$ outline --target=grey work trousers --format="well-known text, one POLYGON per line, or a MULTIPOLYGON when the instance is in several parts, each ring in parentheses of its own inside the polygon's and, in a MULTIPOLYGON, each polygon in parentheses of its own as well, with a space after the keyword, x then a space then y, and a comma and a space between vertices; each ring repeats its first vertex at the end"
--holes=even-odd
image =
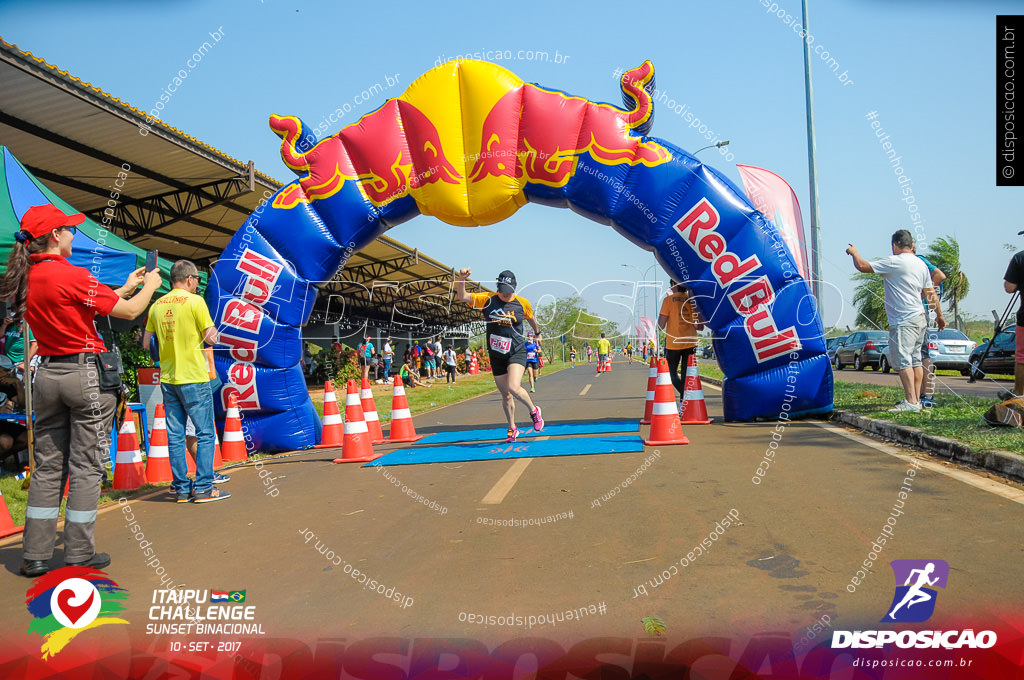
POLYGON ((33 386, 33 403, 35 415, 35 469, 32 475, 27 503, 22 557, 27 560, 49 560, 53 553, 64 477, 70 476, 70 488, 65 513, 64 536, 65 562, 84 562, 94 555, 94 529, 101 486, 108 465, 116 397, 114 392, 104 392, 99 389, 96 359, 86 354, 78 363, 52 363, 45 359, 37 371, 33 386))

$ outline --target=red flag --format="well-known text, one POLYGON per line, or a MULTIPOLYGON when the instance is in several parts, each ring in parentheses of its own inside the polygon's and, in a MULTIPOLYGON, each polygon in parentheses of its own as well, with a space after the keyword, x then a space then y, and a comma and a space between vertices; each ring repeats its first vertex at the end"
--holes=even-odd
POLYGON ((810 278, 807 266, 806 249, 801 212, 797 196, 788 183, 774 172, 757 167, 737 164, 738 169, 747 195, 756 209, 774 224, 782 236, 801 274, 806 279, 810 278))

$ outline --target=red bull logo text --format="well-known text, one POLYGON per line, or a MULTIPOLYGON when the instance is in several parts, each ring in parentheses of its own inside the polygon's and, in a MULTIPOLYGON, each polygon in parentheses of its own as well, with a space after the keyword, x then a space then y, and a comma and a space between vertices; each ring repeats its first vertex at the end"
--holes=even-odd
POLYGON ((227 372, 229 383, 221 392, 222 403, 226 409, 231 394, 235 394, 240 409, 259 409, 260 405, 256 382, 256 374, 252 364, 256 360, 257 341, 231 333, 229 328, 257 336, 265 317, 263 306, 270 300, 284 267, 282 263, 271 260, 247 247, 235 265, 236 269, 244 274, 239 297, 231 300, 224 306, 219 320, 220 344, 229 347, 229 354, 234 361, 227 372))
MULTIPOLYGON (((707 198, 703 198, 681 218, 673 227, 701 259, 711 264, 712 273, 721 288, 726 289, 735 281, 748 279, 751 273, 762 266, 756 254, 742 260, 734 253, 729 251, 729 243, 716 229, 720 223, 720 214, 707 198)), ((744 327, 758 364, 800 348, 801 344, 794 326, 780 331, 777 327, 771 313, 771 306, 775 293, 767 277, 763 275, 726 296, 734 309, 744 317, 744 327)))

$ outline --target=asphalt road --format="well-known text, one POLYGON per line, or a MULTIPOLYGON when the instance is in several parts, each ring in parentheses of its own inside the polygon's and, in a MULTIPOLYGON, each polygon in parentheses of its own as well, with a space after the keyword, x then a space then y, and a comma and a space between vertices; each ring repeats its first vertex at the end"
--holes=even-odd
MULTIPOLYGON (((642 617, 660 616, 670 636, 746 635, 770 631, 796 636, 824 615, 837 628, 875 627, 890 603, 894 584, 889 559, 946 559, 952 572, 931 624, 969 614, 983 620, 1024 606, 1024 564, 1015 528, 1024 524, 1024 496, 1020 489, 930 460, 927 455, 883 445, 820 422, 795 422, 776 434, 777 452, 766 460, 776 424, 723 423, 720 391, 704 385, 713 425, 685 427, 690 445, 646 449, 641 453, 401 466, 385 471, 331 463, 338 451, 318 451, 265 461, 279 493, 268 496, 253 463, 231 471, 230 500, 204 505, 177 505, 163 492, 127 503, 138 527, 134 536, 122 505, 103 511, 96 527, 97 548, 114 556, 107 572, 130 593, 124 614, 133 641, 158 648, 177 638, 145 635, 155 590, 167 587, 141 550, 138 532, 149 542, 165 579, 199 589, 244 590, 267 637, 458 637, 491 644, 528 635, 563 641, 606 636, 643 637, 642 617), (902 504, 891 538, 853 592, 847 589, 898 502, 902 504), (400 595, 400 603, 370 590, 346 572, 346 563, 400 595), (527 625, 526 617, 588 608, 582 619, 527 625), (557 521, 521 527, 492 526, 489 521, 540 519, 572 512, 557 521), (524 616, 522 625, 477 624, 477 617, 524 616), (905 503, 897 497, 910 468, 916 470, 905 503), (414 500, 402 486, 446 509, 442 513, 414 500), (730 512, 740 519, 717 531, 730 512), (707 538, 709 547, 688 557, 707 538)), ((596 377, 590 364, 541 378, 536 396, 549 424, 641 417, 648 367, 616 363, 613 372, 596 377)), ((30 581, 17 575, 21 543, 0 546, 0 617, 5 635, 22 637, 29 621, 24 595, 30 581)), ((415 417, 418 432, 503 426, 498 398, 491 394, 415 417)), ((96 635, 126 635, 107 625, 96 635)))
MULTIPOLYGON (((995 399, 1000 391, 1013 388, 1013 381, 986 379, 970 383, 968 377, 961 376, 937 375, 935 389, 936 394, 955 394, 995 399)), ((874 369, 867 368, 861 371, 856 371, 851 368, 841 370, 833 370, 835 380, 878 385, 900 386, 898 374, 894 372, 886 374, 874 369)))

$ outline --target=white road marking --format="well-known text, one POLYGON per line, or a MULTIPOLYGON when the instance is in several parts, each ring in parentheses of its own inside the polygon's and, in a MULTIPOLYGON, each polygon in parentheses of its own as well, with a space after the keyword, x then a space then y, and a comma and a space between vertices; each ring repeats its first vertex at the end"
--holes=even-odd
POLYGON ((587 384, 582 390, 579 394, 579 396, 585 396, 589 390, 591 388, 592 384, 587 384))
MULTIPOLYGON (((481 503, 490 505, 493 504, 500 504, 508 493, 513 487, 533 459, 531 458, 522 458, 516 460, 512 465, 483 498, 481 503)), ((547 436, 531 438, 531 441, 543 441, 551 438, 547 436)))
MULTIPOLYGON (((1014 487, 995 481, 981 477, 970 471, 951 468, 929 458, 916 458, 922 467, 935 472, 1017 503, 1024 505, 1024 492, 1014 487)), ((897 458, 904 459, 911 457, 906 451, 897 447, 876 441, 866 436, 846 430, 833 424, 813 422, 813 424, 832 433, 857 442, 897 458)))

